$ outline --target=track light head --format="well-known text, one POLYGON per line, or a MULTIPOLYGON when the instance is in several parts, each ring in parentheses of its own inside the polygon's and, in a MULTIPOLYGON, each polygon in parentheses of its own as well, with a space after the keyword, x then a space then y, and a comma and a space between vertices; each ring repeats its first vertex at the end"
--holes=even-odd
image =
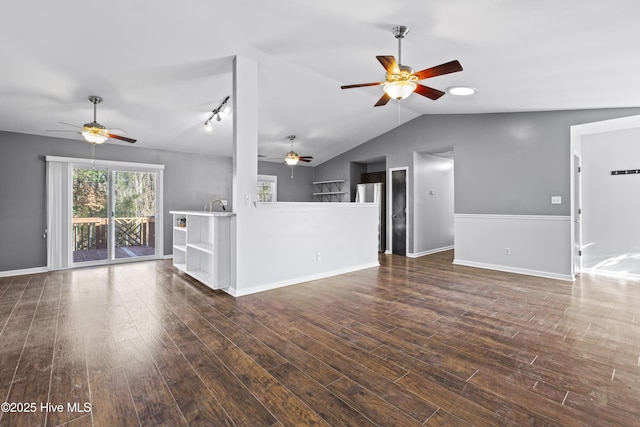
POLYGON ((214 119, 219 122, 223 119, 220 113, 226 113, 231 111, 230 107, 226 104, 231 96, 227 96, 220 104, 216 109, 212 110, 211 114, 204 124, 207 129, 211 131, 211 120, 214 119))

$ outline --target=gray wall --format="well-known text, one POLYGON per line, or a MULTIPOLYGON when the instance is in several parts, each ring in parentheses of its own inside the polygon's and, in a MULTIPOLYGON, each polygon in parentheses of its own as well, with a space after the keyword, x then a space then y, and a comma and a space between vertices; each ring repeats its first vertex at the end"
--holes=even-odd
MULTIPOLYGON (((570 215, 569 126, 585 123, 640 114, 640 108, 618 109, 455 115, 423 115, 316 167, 316 179, 350 178, 349 167, 352 162, 361 162, 373 158, 386 158, 386 168, 409 166, 409 180, 412 176, 413 152, 435 152, 453 147, 455 154, 455 213, 483 214, 570 215), (550 199, 551 195, 562 196, 563 204, 551 206, 550 199)), ((413 251, 413 234, 409 235, 409 249, 413 251)), ((414 212, 413 200, 409 200, 409 209, 414 212)), ((412 192, 414 183, 408 182, 412 192)), ((347 189, 351 184, 345 183, 347 189)))
MULTIPOLYGON (((91 158, 91 146, 79 139, 72 140, 7 132, 0 131, 0 145, 3 154, 0 160, 0 243, 0 271, 46 267, 46 240, 42 237, 46 222, 45 209, 45 155, 68 157, 91 158)), ((214 198, 223 198, 232 203, 232 163, 230 158, 156 150, 107 143, 96 147, 96 159, 158 164, 164 164, 164 254, 172 253, 170 210, 179 209, 202 209, 204 204, 214 198)))
POLYGON ((295 166, 293 172, 293 180, 291 177, 291 167, 281 163, 266 162, 260 161, 258 164, 258 174, 267 175, 273 175, 277 176, 277 196, 279 202, 308 202, 315 201, 313 195, 314 190, 312 182, 313 182, 314 171, 312 167, 300 166, 295 166))

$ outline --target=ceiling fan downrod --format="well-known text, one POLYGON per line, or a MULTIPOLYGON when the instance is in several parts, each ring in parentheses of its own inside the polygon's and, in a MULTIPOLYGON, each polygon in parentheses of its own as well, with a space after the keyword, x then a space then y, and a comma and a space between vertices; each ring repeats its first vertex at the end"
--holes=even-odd
POLYGON ((97 104, 102 102, 102 98, 98 96, 93 96, 93 95, 88 97, 89 101, 93 103, 94 111, 94 123, 97 123, 97 104))
POLYGON ((397 40, 398 38, 398 66, 402 65, 401 54, 401 40, 407 35, 409 31, 408 27, 404 26, 397 26, 392 28, 392 33, 397 40))

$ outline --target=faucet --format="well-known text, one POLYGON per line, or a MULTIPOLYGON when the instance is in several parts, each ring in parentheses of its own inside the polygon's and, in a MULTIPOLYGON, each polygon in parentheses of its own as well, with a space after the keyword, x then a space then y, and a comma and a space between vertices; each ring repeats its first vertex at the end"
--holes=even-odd
POLYGON ((221 205, 223 211, 226 211, 226 208, 223 203, 222 200, 218 199, 213 199, 209 204, 209 212, 212 212, 212 205, 217 202, 218 203, 221 205))

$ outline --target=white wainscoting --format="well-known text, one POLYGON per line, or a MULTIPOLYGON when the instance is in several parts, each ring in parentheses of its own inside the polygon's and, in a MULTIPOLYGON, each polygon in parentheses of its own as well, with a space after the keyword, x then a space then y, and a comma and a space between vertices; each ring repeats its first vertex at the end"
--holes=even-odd
POLYGON ((569 216, 515 215, 469 214, 456 214, 454 219, 455 237, 455 247, 454 264, 497 270, 571 281, 575 279, 571 273, 571 220, 569 216))

